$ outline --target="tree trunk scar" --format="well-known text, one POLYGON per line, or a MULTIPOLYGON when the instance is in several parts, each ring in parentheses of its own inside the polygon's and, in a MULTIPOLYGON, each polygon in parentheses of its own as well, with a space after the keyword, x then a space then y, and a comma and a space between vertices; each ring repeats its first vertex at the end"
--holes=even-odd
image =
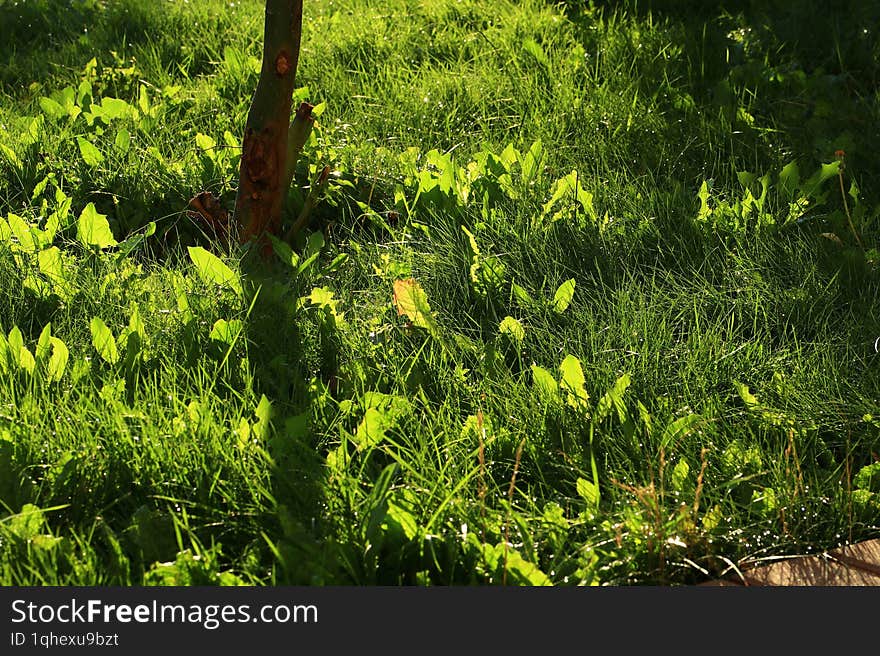
POLYGON ((263 130, 257 135, 252 129, 248 129, 244 141, 244 152, 243 157, 249 179, 256 184, 270 184, 277 168, 276 161, 276 153, 271 144, 273 140, 268 129, 263 130))
POLYGON ((275 68, 276 74, 280 77, 285 76, 292 68, 289 54, 286 50, 282 50, 275 59, 275 68))

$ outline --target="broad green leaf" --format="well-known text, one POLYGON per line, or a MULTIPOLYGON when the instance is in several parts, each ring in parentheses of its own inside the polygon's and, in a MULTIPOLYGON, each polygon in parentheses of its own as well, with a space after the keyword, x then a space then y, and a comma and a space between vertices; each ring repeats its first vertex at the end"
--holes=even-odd
POLYGON ((475 237, 463 224, 460 228, 464 231, 468 238, 471 254, 470 277, 472 283, 475 287, 479 285, 480 281, 479 275, 480 263, 480 250, 477 244, 475 237))
POLYGON ((176 305, 182 323, 187 325, 193 318, 193 313, 189 303, 185 283, 182 276, 175 276, 171 278, 174 290, 176 305))
POLYGON ((511 288, 513 295, 521 306, 527 307, 533 304, 534 301, 527 291, 522 287, 516 283, 512 283, 511 288))
POLYGON ((67 112, 63 106, 54 99, 47 97, 41 97, 39 100, 40 109, 52 120, 58 120, 67 116, 67 112))
MULTIPOLYGON (((100 113, 101 117, 104 122, 108 123, 112 120, 130 118, 137 121, 138 115, 138 110, 127 102, 119 98, 105 97, 101 99, 100 113)), ((92 111, 96 113, 94 103, 91 106, 92 111)))
POLYGON ((114 147, 121 153, 127 153, 130 147, 130 134, 126 128, 120 128, 117 132, 114 143, 114 147))
POLYGON ((826 164, 822 164, 819 176, 819 181, 820 183, 838 175, 840 170, 840 166, 841 162, 839 160, 826 164))
POLYGON ((76 92, 72 86, 67 86, 60 91, 53 94, 53 98, 62 106, 66 114, 74 118, 79 115, 81 110, 75 104, 76 92))
POLYGON ((541 45, 537 43, 534 39, 528 38, 522 42, 523 50, 531 54, 539 64, 547 68, 551 66, 549 59, 541 45))
POLYGON ((827 180, 838 175, 841 163, 839 160, 826 164, 822 164, 820 169, 811 176, 801 185, 801 189, 804 194, 809 196, 816 197, 820 196, 819 190, 827 180))
POLYGON ((77 90, 76 100, 77 104, 81 107, 91 104, 93 93, 92 85, 89 80, 83 80, 80 84, 77 90))
POLYGON ((414 326, 427 329, 430 334, 434 335, 440 331, 433 315, 426 294, 420 284, 414 279, 395 280, 393 287, 393 299, 399 316, 405 315, 414 326))
POLYGON ((238 320, 227 321, 223 319, 219 319, 214 324, 210 333, 209 339, 216 340, 231 346, 242 329, 242 322, 238 320))
POLYGON ((13 149, 4 143, 0 142, 0 152, 8 161, 12 165, 16 168, 21 168, 22 163, 18 156, 13 149))
POLYGON ((754 489, 749 503, 751 507, 759 512, 766 517, 776 515, 778 506, 778 502, 775 490, 771 487, 766 487, 762 489, 754 489))
POLYGON ((128 330, 144 339, 147 335, 146 330, 144 327, 144 322, 141 318, 141 307, 136 303, 132 303, 131 316, 128 320, 128 330))
POLYGON ((690 468, 686 460, 683 458, 674 466, 672 474, 671 481, 673 489, 677 491, 683 491, 687 484, 690 470, 690 468))
POLYGON ((67 227, 67 220, 72 204, 72 199, 65 194, 61 189, 56 188, 55 193, 55 199, 56 207, 54 211, 47 220, 46 230, 52 229, 52 238, 59 227, 67 227))
POLYGON ((50 282, 54 292, 58 294, 60 298, 66 298, 70 295, 71 287, 64 270, 62 254, 58 247, 53 246, 47 249, 39 251, 37 255, 38 266, 40 271, 50 282))
POLYGON ((14 370, 19 368, 21 364, 21 354, 25 350, 23 336, 18 326, 13 326, 8 335, 8 352, 10 364, 14 370))
POLYGON ((337 307, 340 301, 334 297, 334 292, 326 287, 317 287, 312 289, 311 293, 307 296, 299 300, 303 304, 308 303, 321 309, 325 310, 325 318, 333 321, 335 326, 339 326, 345 323, 344 313, 338 311, 337 307))
POLYGON ((77 141, 83 161, 90 167, 96 167, 104 161, 104 157, 98 148, 86 139, 82 137, 77 137, 77 141))
POLYGON ((411 408, 409 401, 405 398, 400 396, 372 391, 368 391, 363 396, 362 402, 364 407, 381 409, 385 413, 396 420, 405 415, 411 408))
POLYGON ((89 203, 83 210, 77 222, 77 239, 85 246, 100 249, 116 246, 118 243, 114 238, 107 219, 106 215, 98 213, 93 203, 89 203))
POLYGON ((63 375, 69 358, 69 352, 64 342, 55 336, 51 337, 52 353, 48 361, 47 372, 49 380, 55 382, 59 381, 63 375))
POLYGON ((512 165, 522 158, 518 150, 514 147, 512 143, 508 143, 498 158, 503 164, 505 172, 509 172, 512 165))
POLYGON ((467 229, 463 224, 461 228, 468 238, 470 248, 472 256, 480 256, 480 250, 476 241, 476 239, 472 232, 467 229))
POLYGON ((552 581, 538 566, 524 559, 518 551, 511 550, 507 552, 506 563, 506 568, 508 572, 519 584, 529 586, 552 586, 552 581))
POLYGON ((860 197, 860 189, 856 181, 854 179, 851 183, 849 191, 847 192, 857 206, 859 205, 860 197))
MULTIPOLYGON (((551 191, 551 197, 544 205, 542 209, 541 218, 545 218, 557 204, 562 203, 574 208, 575 203, 579 204, 584 212, 593 220, 597 220, 597 213, 593 205, 593 194, 585 190, 580 183, 580 178, 577 169, 556 181, 551 191)), ((557 220, 563 216, 562 211, 554 213, 552 220, 557 220)))
POLYGON ((26 347, 22 346, 20 350, 19 363, 19 368, 32 375, 33 375, 36 363, 34 358, 30 351, 26 347))
POLYGON ((708 182, 704 180, 701 185, 698 194, 698 198, 700 202, 700 206, 697 217, 700 220, 707 218, 712 212, 708 202, 709 192, 708 182))
POLYGON ((369 392, 364 395, 363 402, 366 408, 364 416, 357 428, 354 438, 359 448, 376 445, 384 441, 387 431, 394 427, 399 421, 410 409, 410 403, 402 397, 374 392, 369 392))
POLYGON ((315 287, 312 290, 308 298, 311 304, 321 307, 328 307, 335 313, 338 300, 334 298, 334 292, 326 287, 315 287))
POLYGON ((672 422, 665 428, 660 440, 661 446, 665 449, 669 449, 675 442, 689 433, 697 426, 703 422, 703 417, 698 414, 689 414, 672 422))
POLYGON ((154 234, 156 230, 156 225, 155 221, 150 221, 145 227, 143 232, 130 235, 124 241, 119 244, 119 248, 115 259, 118 263, 122 261, 148 238, 154 234))
POLYGON ((387 505, 386 515, 382 523, 382 528, 386 531, 401 534, 407 541, 412 540, 417 536, 419 531, 417 522, 411 513, 394 503, 389 501, 387 505))
POLYGON ((228 287, 234 291, 239 297, 243 297, 243 289, 239 277, 218 257, 201 247, 187 247, 190 257, 196 268, 197 273, 204 282, 228 287))
POLYGON ((541 140, 537 139, 531 146, 521 163, 522 178, 524 183, 528 185, 538 178, 544 155, 544 148, 541 140))
POLYGON ((585 388, 585 379, 580 360, 576 357, 569 354, 564 359, 560 365, 561 378, 560 383, 560 387, 568 392, 566 400, 569 405, 578 411, 586 408, 589 400, 589 395, 585 388))
POLYGON ((541 393, 550 400, 557 402, 560 401, 559 386, 552 374, 550 372, 536 364, 532 364, 531 369, 535 386, 541 393))
POLYGON ((736 174, 739 182, 744 188, 749 189, 753 183, 757 178, 756 174, 746 171, 738 171, 736 174))
POLYGON ((506 268, 499 258, 493 255, 482 256, 475 237, 465 226, 460 226, 468 237, 471 254, 470 279, 475 291, 482 296, 486 297, 498 291, 503 283, 506 268))
POLYGON ((320 251, 311 253, 310 255, 306 256, 307 250, 300 262, 296 268, 296 272, 297 276, 301 276, 311 269, 320 256, 320 251))
POLYGON ((253 431, 257 437, 264 440, 268 438, 268 432, 271 425, 271 421, 273 414, 272 402, 267 398, 265 394, 262 394, 255 412, 257 420, 252 426, 253 431))
POLYGON ((487 437, 492 435, 494 431, 491 417, 482 411, 478 411, 477 415, 469 415, 462 428, 461 435, 464 438, 476 437, 479 440, 485 441, 487 437))
POLYGON ((124 362, 124 366, 127 371, 131 372, 141 360, 144 340, 142 332, 131 329, 131 321, 129 327, 123 330, 118 341, 121 344, 124 340, 125 344, 124 352, 125 354, 124 362))
POLYGON ((39 535, 44 530, 45 522, 45 518, 42 509, 35 505, 27 503, 21 507, 21 512, 4 518, 4 529, 20 540, 27 542, 39 535))
POLYGON ((31 195, 31 200, 35 201, 42 195, 51 179, 50 175, 46 175, 35 185, 33 191, 31 195))
POLYGON ((303 259, 308 259, 315 255, 319 254, 325 243, 324 235, 320 230, 316 230, 309 235, 307 242, 302 255, 303 259))
POLYGON ((501 259, 494 255, 489 255, 484 257, 479 268, 480 278, 480 287, 484 293, 491 295, 498 292, 503 285, 506 271, 506 268, 501 259))
POLYGON ((385 414, 374 408, 368 408, 365 413, 363 418, 357 429, 355 436, 359 448, 376 445, 380 443, 384 440, 386 430, 393 427, 393 423, 388 420, 385 414))
POLYGON ((794 197, 799 188, 800 182, 799 166, 795 160, 784 166, 779 175, 779 184, 781 189, 786 196, 790 198, 794 197))
POLYGON ((346 253, 339 253, 323 270, 323 274, 327 275, 336 271, 349 259, 349 255, 346 253))
POLYGON ((715 505, 708 511, 705 514, 701 520, 703 530, 708 531, 713 531, 720 523, 724 516, 723 510, 720 505, 715 505))
POLYGON ((428 168, 434 171, 427 170, 422 173, 430 173, 430 178, 435 180, 441 191, 450 196, 457 195, 457 188, 455 176, 455 167, 452 161, 451 155, 440 153, 437 149, 433 149, 424 155, 428 168))
POLYGON ((640 419, 648 432, 650 434, 653 430, 653 421, 651 417, 650 413, 646 407, 641 401, 637 401, 637 407, 640 419))
POLYGON ((51 323, 47 323, 42 331, 37 343, 35 351, 35 358, 38 363, 43 363, 49 355, 51 351, 51 323))
POLYGON ((90 322, 90 329, 92 337, 92 344, 101 358, 110 364, 117 364, 119 357, 115 337, 100 317, 93 317, 90 322))
POLYGON ((853 484, 855 488, 880 493, 880 462, 876 462, 871 464, 861 467, 853 480, 853 484))
POLYGON ((749 408, 754 408, 760 405, 758 399, 750 391, 749 386, 734 379, 733 383, 740 397, 749 408))
POLYGON ((576 489, 579 496, 586 502, 588 507, 593 510, 597 510, 600 502, 600 495, 598 486, 591 482, 583 478, 578 478, 576 482, 576 489))
POLYGON ((294 269, 298 267, 300 259, 298 255, 291 249, 290 245, 270 234, 268 235, 275 253, 282 262, 294 269))
POLYGON ((631 383, 631 377, 627 372, 617 379, 611 389, 604 394, 597 404, 595 416, 596 421, 600 421, 609 416, 612 410, 616 410, 618 418, 621 423, 625 422, 627 417, 627 410, 622 397, 631 383))
POLYGON ((13 236, 17 241, 18 247, 27 252, 32 253, 37 249, 37 246, 33 231, 28 223, 22 218, 15 214, 10 213, 7 217, 8 224, 11 230, 13 236))
POLYGON ((91 371, 93 366, 91 359, 85 356, 81 356, 74 361, 71 367, 70 375, 71 381, 75 384, 79 381, 91 371))
POLYGON ((506 316, 499 325, 499 333, 502 334, 507 335, 518 343, 522 343, 524 336, 524 328, 518 320, 510 316, 506 316))
POLYGON ((576 284, 575 279, 569 279, 560 285, 556 291, 551 306, 556 313, 562 314, 568 308, 573 298, 576 284))
POLYGON ((215 140, 211 137, 202 133, 197 133, 195 138, 197 147, 206 152, 212 155, 215 148, 216 144, 215 140))

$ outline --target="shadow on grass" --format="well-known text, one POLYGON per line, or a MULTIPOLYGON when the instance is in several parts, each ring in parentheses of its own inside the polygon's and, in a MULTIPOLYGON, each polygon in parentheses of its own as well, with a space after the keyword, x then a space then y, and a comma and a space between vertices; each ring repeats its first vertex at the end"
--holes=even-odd
POLYGON ((179 36, 187 33, 188 23, 197 22, 212 31, 230 19, 217 13, 216 6, 209 12, 185 5, 167 12, 157 4, 123 0, 108 3, 95 0, 60 2, 52 0, 31 0, 24 2, 0 1, 0 90, 19 97, 32 82, 43 82, 68 70, 78 70, 95 55, 109 60, 115 54, 123 58, 140 49, 151 48, 158 54, 157 60, 174 62, 191 77, 210 71, 210 53, 198 43, 180 43, 179 36))
MULTIPOLYGON (((695 100, 697 113, 722 118, 730 124, 730 154, 746 160, 758 152, 783 164, 795 157, 815 163, 832 161, 836 150, 846 151, 849 170, 859 178, 865 197, 877 200, 880 190, 869 183, 880 174, 880 164, 875 155, 880 145, 880 133, 870 128, 880 120, 880 103, 876 92, 880 86, 880 43, 875 32, 880 21, 880 4, 852 0, 831 4, 810 0, 759 2, 755 0, 731 0, 719 3, 667 0, 627 0, 621 2, 567 3, 567 12, 587 43, 597 38, 596 25, 601 21, 639 21, 639 30, 620 30, 612 39, 623 39, 639 60, 641 93, 651 95, 670 80, 687 80, 682 88, 695 100), (644 23, 670 31, 683 56, 669 59, 652 47, 644 23)), ((692 122, 695 117, 672 106, 668 114, 670 131, 678 119, 692 122)), ((723 141, 712 149, 728 147, 723 141)))

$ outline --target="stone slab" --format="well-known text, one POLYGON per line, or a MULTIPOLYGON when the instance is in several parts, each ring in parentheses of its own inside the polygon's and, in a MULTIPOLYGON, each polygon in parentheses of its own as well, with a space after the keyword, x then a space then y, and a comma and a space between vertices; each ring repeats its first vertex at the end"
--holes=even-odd
POLYGON ((828 556, 802 556, 782 559, 773 563, 749 569, 743 571, 746 585, 753 586, 880 586, 880 574, 861 568, 851 567, 828 556))
POLYGON ((830 556, 849 566, 865 570, 880 576, 880 538, 838 548, 829 552, 830 556))

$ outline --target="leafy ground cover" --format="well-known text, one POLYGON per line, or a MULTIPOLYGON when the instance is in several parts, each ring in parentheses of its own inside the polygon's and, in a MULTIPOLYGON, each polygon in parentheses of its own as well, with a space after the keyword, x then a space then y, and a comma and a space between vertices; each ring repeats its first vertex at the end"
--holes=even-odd
POLYGON ((314 103, 318 120, 297 171, 293 208, 317 200, 310 227, 292 245, 277 241, 272 263, 255 262, 186 214, 190 197, 209 190, 230 208, 235 194, 241 128, 259 70, 263 8, 255 1, 78 0, 70 3, 0 1, 0 581, 4 584, 682 584, 718 577, 746 559, 813 551, 880 535, 880 254, 880 164, 879 9, 870 3, 609 3, 466 0, 337 0, 307 5, 296 97, 314 103), (326 165, 335 172, 318 196, 309 187, 326 165))

